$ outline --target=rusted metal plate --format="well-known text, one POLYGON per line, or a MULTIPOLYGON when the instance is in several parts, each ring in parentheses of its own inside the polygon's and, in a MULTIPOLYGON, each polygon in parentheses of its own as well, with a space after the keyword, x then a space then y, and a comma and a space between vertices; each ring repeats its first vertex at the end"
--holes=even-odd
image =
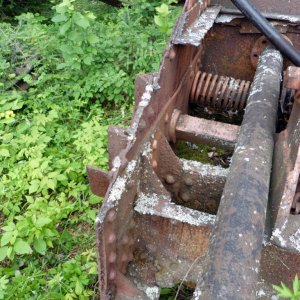
POLYGON ((278 246, 292 250, 300 253, 300 220, 299 215, 292 215, 291 211, 295 196, 296 196, 300 173, 300 103, 295 101, 290 119, 286 130, 281 132, 276 143, 273 164, 273 174, 271 184, 271 217, 273 228, 272 239, 278 246))
POLYGON ((92 193, 100 197, 104 197, 107 191, 109 184, 110 179, 109 178, 108 172, 102 170, 94 167, 88 166, 87 165, 87 170, 88 178, 90 186, 92 193))
POLYGON ((126 146, 128 142, 127 138, 128 136, 126 131, 127 129, 115 126, 109 126, 108 131, 108 141, 109 161, 109 168, 111 169, 115 168, 117 169, 121 163, 121 162, 118 156, 121 151, 126 148, 126 146))
POLYGON ((194 13, 195 15, 195 9, 199 14, 200 10, 196 4, 193 9, 184 14, 182 18, 180 23, 181 25, 176 28, 175 34, 172 40, 174 44, 188 44, 196 46, 199 46, 202 41, 207 33, 212 27, 221 9, 220 5, 207 8, 194 22, 193 24, 189 24, 189 20, 195 18, 190 18, 190 15, 194 13))
MULTIPOLYGON (((281 0, 252 0, 251 2, 256 6, 258 10, 262 12, 266 17, 294 22, 300 22, 300 4, 298 0, 292 0, 287 3, 281 0)), ((212 4, 222 5, 224 12, 235 13, 241 13, 234 5, 230 0, 212 0, 212 4)))

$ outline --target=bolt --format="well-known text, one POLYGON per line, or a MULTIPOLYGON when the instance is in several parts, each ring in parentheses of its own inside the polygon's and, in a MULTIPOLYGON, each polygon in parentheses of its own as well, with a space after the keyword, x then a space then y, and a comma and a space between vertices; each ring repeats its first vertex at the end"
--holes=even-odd
POLYGON ((181 195, 181 199, 186 202, 190 199, 190 197, 188 193, 184 193, 182 194, 181 195))
POLYGON ((115 221, 116 217, 116 212, 114 210, 110 210, 107 216, 107 220, 111 223, 115 221))
POLYGON ((131 229, 135 227, 135 221, 133 219, 130 221, 129 228, 131 229))
POLYGON ((116 277, 116 273, 113 269, 109 274, 109 280, 114 280, 116 277))
POLYGON ((164 122, 167 123, 168 123, 169 119, 169 115, 167 113, 165 116, 164 122))
POLYGON ((173 60, 175 58, 176 54, 175 50, 173 48, 169 51, 169 55, 168 55, 170 60, 173 60))
POLYGON ((192 186, 193 185, 193 181, 192 178, 188 177, 184 179, 184 183, 188 186, 192 186))
POLYGON ((108 243, 111 244, 115 242, 116 240, 116 235, 113 233, 111 233, 108 237, 108 243))
POLYGON ((110 263, 114 263, 116 260, 117 256, 115 252, 112 252, 109 256, 108 260, 110 263))
POLYGON ((126 254, 123 254, 121 258, 122 263, 123 262, 125 262, 129 259, 128 258, 126 254))
POLYGON ((155 170, 157 168, 157 164, 158 165, 156 160, 153 160, 152 162, 152 166, 155 170))
POLYGON ((145 120, 142 119, 139 124, 139 128, 144 129, 146 128, 147 124, 146 124, 145 120))
POLYGON ((127 235, 125 235, 122 240, 122 244, 125 245, 128 243, 129 239, 127 235))
POLYGON ((152 148, 155 149, 157 149, 158 141, 155 139, 152 144, 152 148))
POLYGON ((168 184, 174 184, 176 180, 175 180, 174 176, 173 176, 169 174, 168 174, 165 179, 168 184))

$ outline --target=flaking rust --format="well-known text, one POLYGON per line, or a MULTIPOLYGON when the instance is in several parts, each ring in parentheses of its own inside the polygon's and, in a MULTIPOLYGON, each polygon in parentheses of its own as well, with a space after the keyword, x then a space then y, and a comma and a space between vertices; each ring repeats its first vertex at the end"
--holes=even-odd
MULTIPOLYGON (((109 127, 109 173, 88 166, 88 173, 92 191, 99 196, 106 196, 96 220, 97 249, 99 269, 100 300, 121 299, 159 299, 160 289, 183 283, 195 288, 192 299, 277 299, 271 285, 290 281, 297 273, 300 277, 300 178, 300 69, 292 67, 287 60, 282 61, 281 53, 273 49, 265 49, 268 45, 257 31, 253 31, 248 21, 231 9, 226 1, 204 1, 188 0, 175 26, 158 73, 140 75, 135 81, 135 108, 130 128, 109 127), (176 154, 177 141, 185 141, 225 150, 232 158, 230 168, 179 158, 176 154), (284 110, 287 125, 278 126, 277 113, 284 110), (275 128, 282 128, 275 133, 275 128)), ((283 30, 294 45, 300 45, 299 35, 300 31, 299 21, 286 13, 283 18, 268 0, 264 0, 259 2, 265 14, 272 14, 272 20, 280 20, 277 26, 283 30)), ((294 12, 300 14, 299 1, 291 1, 294 12)))

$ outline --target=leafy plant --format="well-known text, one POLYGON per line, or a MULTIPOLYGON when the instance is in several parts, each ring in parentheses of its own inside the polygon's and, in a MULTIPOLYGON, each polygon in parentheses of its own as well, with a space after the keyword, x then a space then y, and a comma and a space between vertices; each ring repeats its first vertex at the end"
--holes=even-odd
POLYGON ((292 300, 299 300, 300 298, 300 280, 299 280, 297 275, 296 275, 293 281, 293 286, 292 291, 286 284, 282 283, 281 283, 280 287, 279 285, 273 285, 273 287, 278 293, 278 297, 279 297, 292 300))

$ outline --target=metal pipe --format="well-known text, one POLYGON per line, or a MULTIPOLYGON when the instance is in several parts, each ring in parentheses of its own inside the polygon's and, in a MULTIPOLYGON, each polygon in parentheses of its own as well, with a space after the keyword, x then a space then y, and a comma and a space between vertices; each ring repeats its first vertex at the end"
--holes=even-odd
POLYGON ((260 255, 262 248, 265 226, 274 143, 275 128, 277 117, 277 111, 283 63, 283 58, 278 50, 267 48, 261 55, 253 84, 252 84, 243 121, 240 130, 228 177, 224 189, 217 215, 217 220, 210 239, 210 244, 207 257, 207 269, 203 278, 199 283, 194 294, 194 299, 217 300, 242 300, 255 299, 255 289, 260 263, 260 255))
POLYGON ((250 0, 231 0, 234 5, 257 27, 276 48, 293 63, 297 66, 300 66, 300 51, 294 47, 286 40, 284 38, 281 33, 278 32, 272 25, 257 9, 250 0))

